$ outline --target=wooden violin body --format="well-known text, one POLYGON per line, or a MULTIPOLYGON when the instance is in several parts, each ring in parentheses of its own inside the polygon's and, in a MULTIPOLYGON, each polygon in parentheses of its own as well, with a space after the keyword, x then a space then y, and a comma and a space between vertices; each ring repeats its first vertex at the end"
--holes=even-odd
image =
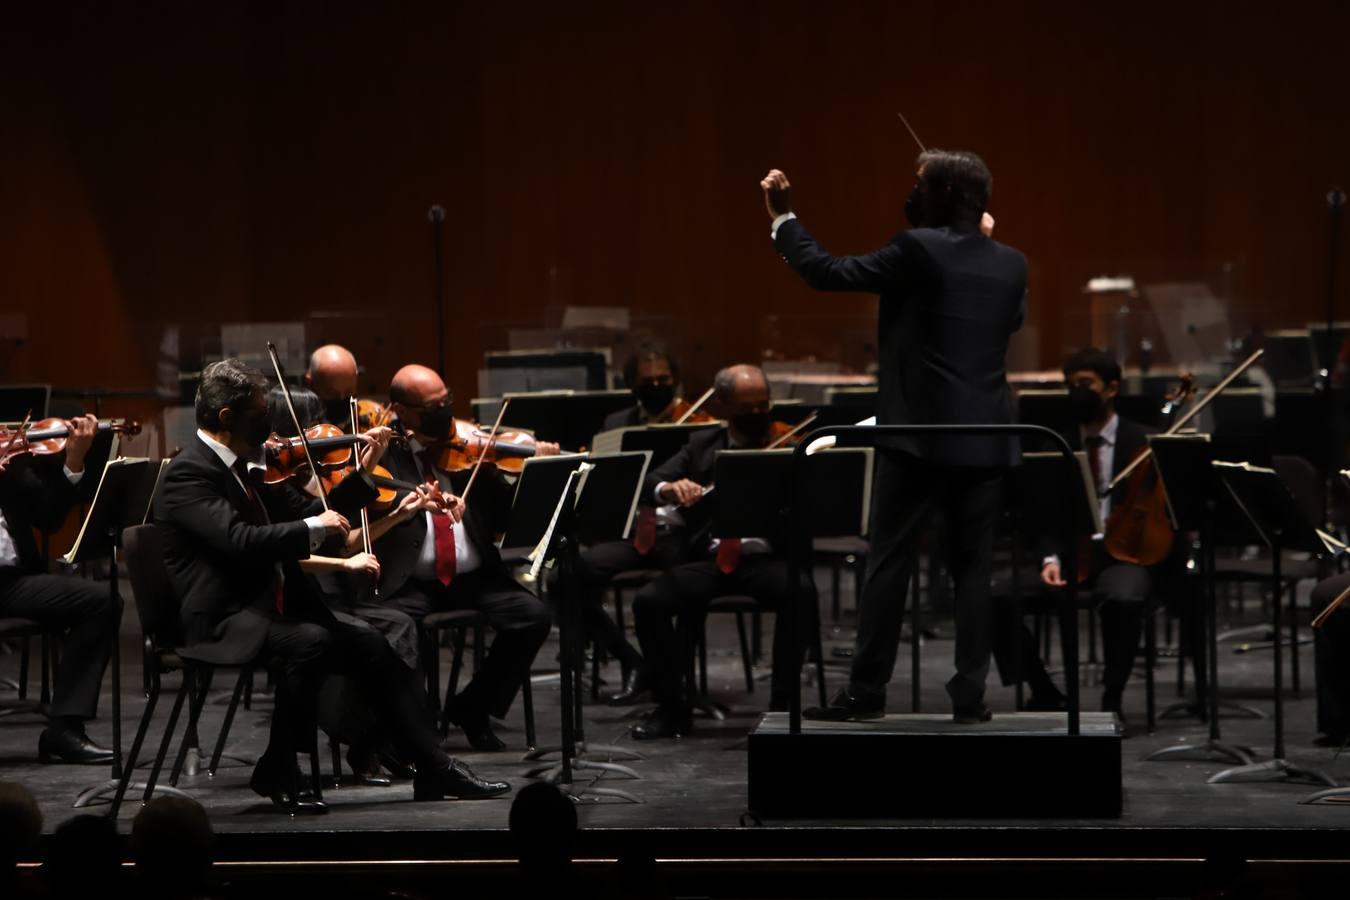
MULTIPOLYGON (((69 430, 68 421, 58 418, 47 418, 16 429, 0 428, 0 457, 6 460, 21 455, 44 456, 57 456, 65 451, 69 430)), ((133 436, 140 433, 141 427, 138 421, 122 419, 104 419, 98 421, 97 430, 101 432, 112 432, 133 436)))
POLYGON ((526 432, 510 430, 498 430, 494 438, 478 424, 455 418, 453 433, 433 451, 433 464, 442 471, 453 472, 464 471, 475 466, 479 461, 495 463, 502 470, 516 473, 520 472, 525 460, 536 455, 537 447, 534 437, 526 432))

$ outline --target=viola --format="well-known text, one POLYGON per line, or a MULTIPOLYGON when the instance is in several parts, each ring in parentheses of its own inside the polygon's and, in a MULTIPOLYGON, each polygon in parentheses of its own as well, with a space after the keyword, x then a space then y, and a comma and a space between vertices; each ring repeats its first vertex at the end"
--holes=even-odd
MULTIPOLYGON (((65 451, 69 430, 68 421, 58 418, 48 418, 29 424, 27 420, 16 429, 0 428, 0 457, 6 460, 21 455, 43 456, 47 457, 59 455, 65 451)), ((140 433, 141 427, 138 421, 125 419, 103 419, 98 421, 97 431, 117 433, 133 436, 140 433)))

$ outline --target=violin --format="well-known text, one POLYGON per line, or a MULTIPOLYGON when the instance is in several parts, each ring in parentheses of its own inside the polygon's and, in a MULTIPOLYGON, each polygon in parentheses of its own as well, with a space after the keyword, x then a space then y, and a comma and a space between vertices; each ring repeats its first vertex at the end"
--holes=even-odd
POLYGON ((492 462, 505 472, 520 473, 525 460, 536 455, 537 445, 534 437, 526 432, 513 430, 498 430, 494 438, 480 425, 456 418, 453 422, 453 433, 432 450, 432 462, 435 467, 448 472, 458 472, 473 468, 480 462, 492 462))
MULTIPOLYGON (((29 424, 27 419, 16 429, 0 428, 0 458, 7 460, 20 455, 28 455, 46 457, 57 456, 65 451, 69 430, 66 420, 58 418, 48 418, 29 424)), ((97 431, 117 433, 134 436, 141 432, 141 424, 135 420, 121 419, 104 419, 98 421, 97 431)))
POLYGON ((358 399, 357 404, 357 421, 359 430, 366 431, 378 427, 391 425, 395 417, 390 406, 371 399, 358 399))
MULTIPOLYGON (((1122 482, 1128 481, 1125 498, 1119 504, 1114 505, 1104 529, 1104 548, 1113 559, 1143 566, 1151 566, 1163 561, 1171 551, 1174 535, 1164 486, 1153 465, 1151 448, 1145 448, 1131 463, 1102 488, 1102 496, 1106 495, 1122 482)), ((1263 355, 1264 350, 1257 350, 1186 412, 1174 421, 1164 434, 1172 436, 1196 416, 1263 355)), ((1193 391, 1190 384, 1183 382, 1183 393, 1193 391)), ((1169 398, 1169 406, 1177 406, 1176 398, 1169 398)))
POLYGON ((675 401, 668 420, 677 424, 691 423, 705 423, 717 421, 715 417, 699 410, 714 393, 714 388, 710 388, 693 403, 681 398, 675 401))
MULTIPOLYGON (((305 430, 305 438, 314 457, 318 475, 344 468, 350 461, 352 447, 365 441, 364 435, 345 434, 338 426, 327 423, 319 423, 305 430)), ((306 470, 308 463, 303 440, 299 436, 284 438, 273 433, 264 444, 266 463, 265 483, 270 484, 280 483, 306 470)))

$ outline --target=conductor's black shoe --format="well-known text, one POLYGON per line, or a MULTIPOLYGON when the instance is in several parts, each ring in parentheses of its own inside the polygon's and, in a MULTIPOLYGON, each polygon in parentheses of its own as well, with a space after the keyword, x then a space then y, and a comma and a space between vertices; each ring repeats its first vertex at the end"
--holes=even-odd
POLYGON ((1053 693, 1039 692, 1033 692, 1027 701, 1025 709, 1030 712, 1051 712, 1064 711, 1068 708, 1065 696, 1056 689, 1053 693))
POLYGON ((649 691, 649 683, 643 667, 638 665, 630 671, 625 678, 622 690, 607 697, 607 702, 611 705, 630 705, 638 702, 649 691))
POLYGON ((631 730, 635 740, 649 740, 667 738, 677 738, 689 733, 692 729, 691 717, 688 711, 662 706, 651 712, 631 730))
POLYGON ((39 759, 43 764, 57 762, 72 764, 110 764, 114 757, 113 751, 97 744, 80 728, 51 725, 42 732, 39 739, 39 759))
POLYGON ((992 712, 982 701, 971 706, 955 708, 953 710, 953 721, 958 724, 978 724, 990 721, 992 717, 992 712))
POLYGON ((444 768, 420 767, 414 781, 414 799, 420 801, 444 799, 448 797, 467 800, 485 799, 506 794, 511 790, 510 783, 487 781, 478 776, 464 763, 451 759, 444 768))
POLYGON ((862 699, 852 694, 848 689, 844 688, 839 690, 826 707, 809 707, 803 711, 803 718, 827 721, 861 720, 877 719, 884 716, 884 698, 874 699, 862 699))
POLYGON ((456 698, 447 707, 445 712, 446 720, 462 729, 473 749, 480 752, 500 752, 506 750, 506 744, 493 733, 487 712, 456 698))
POLYGON ((315 796, 311 787, 300 787, 303 782, 297 769, 288 777, 276 775, 266 763, 261 760, 254 770, 249 787, 256 793, 269 799, 275 808, 292 816, 326 814, 328 810, 327 805, 315 796))

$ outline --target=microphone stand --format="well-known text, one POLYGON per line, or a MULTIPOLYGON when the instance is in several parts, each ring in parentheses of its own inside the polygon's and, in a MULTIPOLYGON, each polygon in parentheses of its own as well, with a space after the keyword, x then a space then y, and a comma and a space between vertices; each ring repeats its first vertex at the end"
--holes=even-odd
POLYGON ((1328 433, 1327 457, 1322 482, 1322 519, 1324 524, 1329 520, 1330 506, 1330 482, 1339 466, 1337 447, 1341 430, 1334 426, 1336 422, 1333 395, 1333 382, 1338 356, 1334 332, 1336 305, 1337 254, 1342 214, 1346 201, 1346 193, 1339 189, 1332 189, 1326 196, 1329 219, 1329 249, 1327 267, 1326 331, 1325 364, 1323 375, 1328 433))
POLYGON ((444 378, 446 374, 445 345, 444 260, 443 235, 444 231, 445 211, 440 205, 434 204, 429 209, 427 215, 432 231, 433 271, 433 296, 435 311, 437 346, 437 371, 444 378))

